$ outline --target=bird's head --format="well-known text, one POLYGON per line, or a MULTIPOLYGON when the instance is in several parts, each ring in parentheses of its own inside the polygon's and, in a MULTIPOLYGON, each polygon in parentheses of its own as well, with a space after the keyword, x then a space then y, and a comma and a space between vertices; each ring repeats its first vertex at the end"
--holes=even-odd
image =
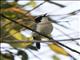
POLYGON ((47 17, 47 13, 43 15, 41 15, 35 19, 36 24, 37 23, 41 22, 41 20, 45 17, 47 17))

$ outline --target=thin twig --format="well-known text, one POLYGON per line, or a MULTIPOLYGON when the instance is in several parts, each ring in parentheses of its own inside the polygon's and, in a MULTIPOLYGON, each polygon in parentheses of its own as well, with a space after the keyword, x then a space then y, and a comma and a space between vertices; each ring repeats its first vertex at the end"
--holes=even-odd
POLYGON ((65 26, 60 24, 55 20, 54 20, 49 17, 48 17, 50 21, 58 25, 59 26, 63 27, 67 29, 69 29, 69 28, 65 26))
POLYGON ((40 60, 42 59, 35 54, 29 49, 27 50, 31 53, 40 60))
MULTIPOLYGON (((71 13, 66 14, 66 16, 61 18, 62 19, 69 17, 71 14, 71 16, 77 14, 79 11, 80 13, 80 8, 79 10, 71 12, 71 13)), ((67 29, 71 29, 63 25, 59 24, 58 23, 57 21, 50 18, 48 14, 48 16, 49 20, 58 25, 67 29)), ((60 20, 60 19, 59 18, 59 20, 60 20)))
POLYGON ((54 2, 53 2, 50 0, 47 1, 50 3, 56 5, 63 8, 67 6, 54 2))
MULTIPOLYGON (((71 16, 76 15, 79 11, 80 13, 80 8, 79 10, 71 12, 71 13, 66 14, 66 16, 61 18, 61 19, 58 20, 64 19, 71 16)), ((79 13, 78 15, 80 15, 79 13)))
POLYGON ((22 26, 25 27, 25 28, 30 30, 41 35, 42 36, 43 36, 51 40, 52 40, 62 46, 76 53, 80 54, 80 52, 77 51, 61 43, 57 41, 51 37, 45 35, 39 32, 35 31, 35 30, 28 27, 23 24, 20 23, 15 21, 15 20, 9 18, 2 14, 0 14, 1 16, 9 20, 22 26))
POLYGON ((65 33, 56 27, 54 28, 56 29, 63 33, 63 34, 71 39, 72 39, 72 42, 73 40, 76 44, 76 45, 80 46, 80 44, 78 42, 74 40, 74 38, 65 33))
MULTIPOLYGON (((48 42, 55 42, 53 40, 49 41, 51 40, 47 41, 46 39, 46 41, 36 40, 31 40, 33 41, 27 40, 2 40, 2 42, 7 43, 27 43, 31 42, 34 43, 39 42, 43 43, 48 42)), ((65 41, 72 41, 72 39, 62 39, 64 40, 60 39, 62 40, 56 40, 60 42, 65 41)), ((80 38, 74 38, 73 41, 80 40, 80 38)))

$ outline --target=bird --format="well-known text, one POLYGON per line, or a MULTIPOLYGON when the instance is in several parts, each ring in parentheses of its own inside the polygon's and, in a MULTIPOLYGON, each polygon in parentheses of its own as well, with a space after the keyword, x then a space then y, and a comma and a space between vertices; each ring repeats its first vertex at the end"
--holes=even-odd
MULTIPOLYGON (((51 37, 51 35, 50 35, 53 30, 54 26, 53 26, 51 21, 48 17, 48 15, 47 17, 45 13, 43 16, 38 16, 40 17, 36 18, 36 24, 37 22, 36 27, 36 31, 44 35, 51 37)), ((51 42, 53 43, 48 43, 49 48, 53 51, 62 55, 69 56, 72 58, 74 59, 72 60, 77 60, 75 58, 64 49, 57 43, 55 42, 51 42)), ((44 36, 42 36, 37 33, 33 33, 33 39, 36 40, 42 40, 40 39, 44 36)), ((36 46, 39 50, 41 47, 40 46, 40 42, 36 42, 36 46)), ((52 41, 52 39, 48 39, 51 41, 52 41)))
MULTIPOLYGON (((37 18, 36 21, 39 20, 41 21, 38 21, 37 25, 36 23, 36 29, 35 30, 40 33, 48 36, 49 35, 50 35, 53 29, 53 26, 51 21, 49 21, 48 17, 46 15, 45 13, 44 15, 37 18), (39 19, 38 20, 38 18, 39 18, 39 19)), ((42 36, 37 33, 34 32, 33 35, 33 39, 36 40, 41 40, 42 36)), ((40 46, 40 42, 36 42, 36 46, 39 50, 41 47, 40 46)))

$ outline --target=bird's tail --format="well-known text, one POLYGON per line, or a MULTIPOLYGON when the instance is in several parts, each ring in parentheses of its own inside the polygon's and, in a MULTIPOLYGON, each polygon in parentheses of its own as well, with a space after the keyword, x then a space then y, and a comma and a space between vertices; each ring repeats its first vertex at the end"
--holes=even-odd
POLYGON ((39 50, 41 48, 40 43, 41 42, 37 42, 36 45, 36 46, 39 50))

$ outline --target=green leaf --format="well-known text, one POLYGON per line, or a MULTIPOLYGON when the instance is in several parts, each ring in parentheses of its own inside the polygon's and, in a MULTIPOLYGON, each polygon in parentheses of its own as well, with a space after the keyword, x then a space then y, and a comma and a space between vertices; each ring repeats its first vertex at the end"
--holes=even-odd
POLYGON ((18 50, 18 54, 16 55, 21 55, 22 57, 22 59, 20 60, 28 60, 28 56, 26 52, 22 50, 18 50))
POLYGON ((4 8, 7 9, 5 8, 10 8, 14 6, 15 5, 11 5, 7 3, 3 3, 5 4, 0 4, 0 8, 4 8))
POLYGON ((60 60, 60 58, 58 56, 54 55, 53 58, 53 60, 60 60))
POLYGON ((8 17, 14 19, 12 18, 16 18, 18 14, 14 12, 8 11, 4 11, 6 12, 1 12, 8 17))
POLYGON ((1 54, 0 52, 0 60, 13 60, 11 59, 15 60, 14 59, 13 55, 9 54, 1 54))
POLYGON ((7 0, 0 0, 1 2, 5 2, 7 0))

